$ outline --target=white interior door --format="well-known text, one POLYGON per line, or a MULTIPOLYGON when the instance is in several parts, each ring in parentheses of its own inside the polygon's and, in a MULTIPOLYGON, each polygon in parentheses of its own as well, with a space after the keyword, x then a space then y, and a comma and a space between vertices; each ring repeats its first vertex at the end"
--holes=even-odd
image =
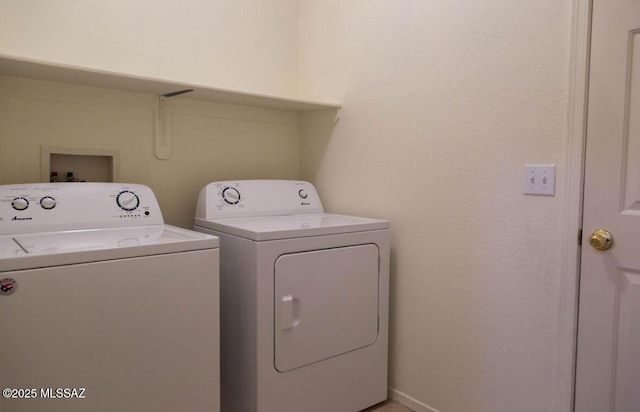
POLYGON ((580 285, 575 412, 640 412, 640 0, 593 0, 593 7, 585 179, 583 238, 580 285), (613 235, 612 247, 607 250, 596 250, 589 242, 593 231, 604 228, 613 235))

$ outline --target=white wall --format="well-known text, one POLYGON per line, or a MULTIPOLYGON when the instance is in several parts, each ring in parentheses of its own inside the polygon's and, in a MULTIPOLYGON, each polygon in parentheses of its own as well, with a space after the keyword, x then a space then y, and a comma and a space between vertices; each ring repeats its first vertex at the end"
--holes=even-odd
POLYGON ((297 0, 210 0, 206 1, 190 0, 173 1, 169 0, 1 0, 0 5, 0 53, 55 62, 152 77, 268 93, 295 94, 297 85, 297 0))
POLYGON ((553 411, 557 400, 558 344, 563 185, 558 185, 556 197, 523 196, 524 163, 555 163, 560 183, 563 177, 568 73, 569 1, 516 2, 504 0, 470 1, 300 0, 300 93, 339 100, 344 105, 333 131, 316 123, 323 113, 304 116, 301 163, 302 177, 315 182, 328 210, 390 219, 392 230, 392 260, 390 382, 394 395, 420 411, 465 412, 553 411))

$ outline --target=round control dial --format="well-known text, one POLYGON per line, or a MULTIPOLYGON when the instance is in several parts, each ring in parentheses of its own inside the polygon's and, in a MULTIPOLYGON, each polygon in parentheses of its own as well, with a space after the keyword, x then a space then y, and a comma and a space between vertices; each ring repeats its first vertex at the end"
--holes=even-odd
POLYGON ((309 196, 308 195, 304 189, 300 189, 298 192, 299 197, 303 199, 305 199, 309 196))
POLYGON ((16 210, 21 211, 27 209, 29 206, 29 202, 26 198, 22 197, 17 197, 12 200, 12 207, 16 210))
POLYGON ((241 197, 239 191, 235 188, 230 187, 226 187, 222 192, 222 197, 225 202, 232 205, 237 204, 240 200, 241 197))
POLYGON ((117 205, 122 209, 126 211, 132 211, 138 208, 140 201, 137 195, 134 192, 127 190, 119 192, 116 198, 117 205))
POLYGON ((54 197, 49 196, 45 196, 40 199, 40 205, 43 209, 50 210, 54 208, 56 206, 57 202, 54 197))

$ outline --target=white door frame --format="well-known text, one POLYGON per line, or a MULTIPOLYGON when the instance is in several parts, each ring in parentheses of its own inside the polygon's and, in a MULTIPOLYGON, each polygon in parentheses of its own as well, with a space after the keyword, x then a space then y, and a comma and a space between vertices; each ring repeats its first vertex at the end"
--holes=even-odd
POLYGON ((592 0, 573 0, 572 15, 571 52, 569 72, 568 107, 566 129, 565 163, 566 169, 564 183, 565 189, 563 242, 559 310, 559 329, 558 333, 559 345, 559 359, 557 375, 558 387, 556 412, 572 412, 575 380, 575 361, 577 330, 578 293, 580 264, 580 247, 578 243, 578 233, 581 228, 583 204, 584 159, 585 153, 590 41, 592 0))

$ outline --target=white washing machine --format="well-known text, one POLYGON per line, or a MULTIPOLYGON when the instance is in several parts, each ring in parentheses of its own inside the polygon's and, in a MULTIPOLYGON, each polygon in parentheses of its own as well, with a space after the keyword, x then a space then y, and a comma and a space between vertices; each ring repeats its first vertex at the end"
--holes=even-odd
POLYGON ((3 391, 0 406, 2 412, 99 412, 183 411, 198 412, 219 411, 219 251, 216 237, 164 224, 160 209, 152 191, 143 185, 100 183, 43 183, 0 186, 0 387, 3 391))
POLYGON ((209 183, 199 194, 194 229, 220 237, 221 252, 221 401, 224 412, 356 412, 387 399, 389 257, 389 225, 387 221, 325 213, 313 184, 300 181, 256 180, 209 183))

